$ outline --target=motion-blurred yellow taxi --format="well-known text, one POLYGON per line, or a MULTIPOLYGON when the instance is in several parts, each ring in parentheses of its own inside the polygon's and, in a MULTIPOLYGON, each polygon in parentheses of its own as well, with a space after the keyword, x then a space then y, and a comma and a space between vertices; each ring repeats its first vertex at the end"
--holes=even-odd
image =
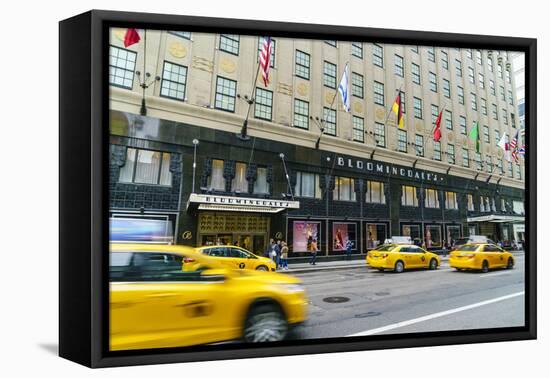
POLYGON ((284 340, 292 328, 307 319, 307 298, 299 280, 291 276, 277 273, 227 269, 213 259, 198 253, 191 247, 145 244, 111 244, 110 260, 110 350, 123 350, 153 348, 176 347, 214 343, 239 339, 245 342, 262 342, 284 340), (182 263, 186 258, 194 260, 196 270, 182 271, 182 263))
POLYGON ((502 268, 502 267, 510 269, 514 267, 515 259, 511 253, 504 250, 496 245, 488 243, 470 243, 461 246, 456 250, 450 253, 449 258, 449 265, 458 270, 480 270, 485 273, 486 272, 493 268, 502 268))
POLYGON ((407 269, 427 268, 433 270, 437 269, 440 265, 440 259, 438 255, 427 251, 415 245, 409 244, 384 244, 375 249, 368 252, 366 259, 367 264, 371 267, 383 271, 389 269, 395 272, 400 273, 407 269))
POLYGON ((227 245, 216 245, 214 246, 205 246, 197 248, 198 252, 211 257, 217 260, 225 266, 234 269, 248 269, 264 271, 276 271, 276 264, 272 259, 256 255, 249 251, 240 247, 227 245))

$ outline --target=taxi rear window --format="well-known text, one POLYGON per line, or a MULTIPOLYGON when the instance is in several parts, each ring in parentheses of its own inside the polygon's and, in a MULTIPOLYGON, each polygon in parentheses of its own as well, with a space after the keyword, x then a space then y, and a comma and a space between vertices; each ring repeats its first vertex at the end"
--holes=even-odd
POLYGON ((461 251, 468 251, 472 252, 477 250, 479 247, 479 245, 463 245, 458 249, 461 251))
POLYGON ((390 251, 394 249, 396 247, 393 245, 382 245, 375 249, 377 251, 390 251))

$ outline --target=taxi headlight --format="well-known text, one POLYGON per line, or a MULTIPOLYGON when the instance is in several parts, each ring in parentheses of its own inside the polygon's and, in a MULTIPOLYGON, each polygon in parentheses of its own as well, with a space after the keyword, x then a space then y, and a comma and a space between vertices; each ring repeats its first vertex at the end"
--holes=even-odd
POLYGON ((296 293, 303 292, 305 291, 302 285, 300 284, 280 284, 279 287, 286 291, 290 293, 296 293))

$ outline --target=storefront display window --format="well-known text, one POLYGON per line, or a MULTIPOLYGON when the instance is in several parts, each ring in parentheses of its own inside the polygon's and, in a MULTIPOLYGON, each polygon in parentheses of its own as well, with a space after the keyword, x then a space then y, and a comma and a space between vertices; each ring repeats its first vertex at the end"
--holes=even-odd
POLYGON ((416 241, 421 239, 420 225, 410 225, 404 224, 406 225, 402 225, 402 236, 410 236, 413 241, 416 241))
POLYGON ((456 241, 461 235, 460 230, 461 226, 459 225, 447 225, 447 237, 446 239, 448 244, 452 246, 455 240, 456 241))
POLYGON ((367 224, 366 228, 367 242, 367 249, 373 249, 380 245, 384 243, 387 238, 387 224, 367 224))
POLYGON ((293 223, 293 229, 292 252, 303 252, 320 251, 319 244, 321 236, 321 222, 295 221, 293 223))
POLYGON ((268 194, 269 192, 267 180, 267 168, 263 167, 258 167, 256 173, 256 179, 254 183, 254 193, 257 194, 268 194))
POLYGON ((441 247, 442 245, 441 230, 441 226, 439 225, 427 225, 425 228, 425 242, 426 248, 441 247))
POLYGON ((348 242, 352 242, 352 250, 357 250, 357 225, 354 223, 333 223, 333 233, 332 238, 333 242, 332 249, 334 251, 343 251, 347 249, 348 242))

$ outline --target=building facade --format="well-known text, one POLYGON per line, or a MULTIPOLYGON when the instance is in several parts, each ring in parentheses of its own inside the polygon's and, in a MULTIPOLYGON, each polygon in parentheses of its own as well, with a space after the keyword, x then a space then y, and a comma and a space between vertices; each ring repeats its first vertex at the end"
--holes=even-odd
POLYGON ((508 162, 497 144, 502 134, 514 135, 517 127, 514 80, 507 52, 348 42, 275 38, 268 87, 256 73, 261 37, 147 30, 147 38, 128 48, 123 47, 124 30, 112 29, 110 43, 111 217, 164 221, 177 244, 238 243, 257 253, 263 253, 270 238, 286 239, 293 257, 303 257, 314 248, 327 256, 343 254, 345 240, 352 240, 354 253, 363 253, 393 235, 408 235, 425 243, 428 248, 440 249, 447 240, 480 232, 509 245, 514 237, 514 227, 523 223, 524 173, 523 162, 508 162), (346 63, 350 68, 351 111, 344 110, 336 90, 346 63), (395 116, 390 109, 399 90, 404 108, 404 128, 396 128, 395 116), (435 143, 432 136, 435 120, 443 109, 442 140, 435 143), (479 124, 480 150, 469 136, 474 122, 479 124), (248 140, 237 138, 249 111, 248 140), (146 77, 148 88, 139 86, 146 77))

